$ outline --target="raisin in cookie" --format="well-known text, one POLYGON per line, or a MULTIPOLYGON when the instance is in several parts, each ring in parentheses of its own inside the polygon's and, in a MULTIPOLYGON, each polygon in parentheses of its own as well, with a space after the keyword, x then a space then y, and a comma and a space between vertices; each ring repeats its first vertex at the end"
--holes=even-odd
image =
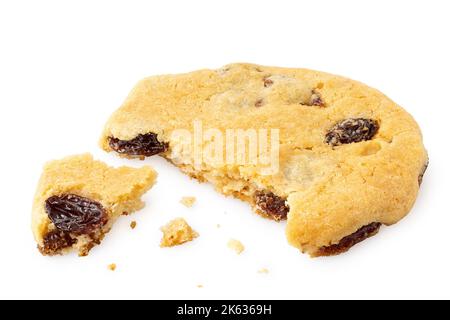
MULTIPOLYGON (((139 158, 160 154, 189 175, 203 181, 209 181, 222 193, 247 201, 261 215, 278 220, 287 219, 287 237, 291 244, 312 256, 334 255, 346 251, 352 246, 377 233, 381 225, 392 225, 401 219, 412 209, 427 162, 427 155, 418 125, 408 113, 380 92, 356 81, 312 70, 269 67, 246 64, 231 64, 219 70, 202 70, 186 74, 149 77, 139 82, 121 107, 112 115, 105 128, 101 141, 102 148, 108 152, 113 151, 124 157, 139 158), (177 132, 193 132, 193 142, 200 123, 203 132, 213 130, 227 136, 226 130, 264 132, 278 130, 278 139, 272 141, 277 153, 277 170, 267 173, 266 162, 198 161, 198 150, 208 149, 213 141, 205 138, 190 148, 177 132)), ((227 140, 222 146, 224 155, 229 145, 227 140)))
POLYGON ((34 201, 32 215, 32 225, 34 236, 38 244, 38 248, 43 255, 53 255, 67 253, 72 250, 77 250, 80 256, 87 255, 92 247, 100 243, 104 236, 111 228, 116 219, 121 215, 131 213, 142 208, 144 204, 140 199, 143 194, 152 187, 155 182, 157 174, 153 169, 147 166, 139 169, 135 169, 126 167, 112 168, 99 161, 95 161, 91 155, 85 154, 50 162, 46 165, 38 186, 34 201))

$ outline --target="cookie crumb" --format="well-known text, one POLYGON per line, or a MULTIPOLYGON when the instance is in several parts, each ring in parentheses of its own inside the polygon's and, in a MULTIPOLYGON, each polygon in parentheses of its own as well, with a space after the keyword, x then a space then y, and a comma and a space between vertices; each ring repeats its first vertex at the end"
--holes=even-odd
POLYGON ((182 204, 187 207, 190 208, 195 204, 196 200, 196 198, 194 197, 184 197, 180 200, 181 204, 182 204))
POLYGON ((219 225, 218 223, 216 226, 217 229, 220 229, 221 227, 220 223, 219 225))
POLYGON ((230 239, 228 243, 228 248, 229 248, 234 251, 239 255, 245 250, 245 248, 243 244, 238 240, 234 239, 230 239))
POLYGON ((117 265, 113 263, 113 264, 108 265, 108 269, 111 271, 115 271, 117 267, 117 265))
POLYGON ((130 224, 131 229, 135 229, 137 225, 137 222, 136 221, 132 221, 130 224))
POLYGON ((263 268, 259 270, 258 273, 261 274, 268 274, 269 272, 270 271, 266 268, 263 268))
POLYGON ((184 218, 178 218, 171 221, 160 229, 163 233, 163 237, 160 245, 162 248, 167 247, 171 247, 180 245, 193 240, 199 236, 199 234, 191 228, 184 218))

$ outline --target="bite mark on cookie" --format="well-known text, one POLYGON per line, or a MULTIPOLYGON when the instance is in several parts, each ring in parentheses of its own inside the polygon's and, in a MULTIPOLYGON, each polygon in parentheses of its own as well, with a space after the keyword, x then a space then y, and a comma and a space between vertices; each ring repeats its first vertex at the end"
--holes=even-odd
POLYGON ((149 133, 145 134, 140 134, 135 138, 131 140, 122 140, 112 137, 108 138, 110 148, 120 154, 131 156, 139 156, 148 157, 162 153, 166 152, 169 146, 168 143, 162 142, 158 140, 158 135, 154 133, 149 133))
POLYGON ((256 208, 260 212, 265 216, 277 221, 285 220, 290 210, 287 204, 287 199, 280 197, 276 195, 272 192, 266 191, 257 191, 254 195, 254 200, 256 208))
POLYGON ((379 125, 378 121, 372 119, 358 118, 349 118, 341 121, 335 124, 328 132, 325 137, 325 142, 332 146, 336 146, 370 140, 375 136, 379 129, 379 125))
POLYGON ((341 239, 339 243, 329 246, 320 248, 313 256, 315 257, 326 256, 331 256, 338 255, 342 253, 346 252, 355 245, 377 234, 382 225, 381 223, 375 222, 361 228, 354 233, 341 239))

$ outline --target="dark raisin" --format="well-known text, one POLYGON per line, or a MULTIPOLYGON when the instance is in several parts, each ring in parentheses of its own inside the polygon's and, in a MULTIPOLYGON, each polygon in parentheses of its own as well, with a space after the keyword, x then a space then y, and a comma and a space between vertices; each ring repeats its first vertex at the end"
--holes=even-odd
POLYGON ((257 209, 261 211, 265 215, 273 219, 278 221, 286 219, 289 211, 289 207, 286 202, 286 199, 278 196, 271 192, 261 191, 257 191, 254 196, 254 199, 257 209))
POLYGON ((377 234, 382 225, 381 223, 375 222, 361 228, 354 233, 341 239, 339 243, 331 246, 325 247, 320 248, 316 255, 317 256, 328 256, 337 255, 348 251, 352 247, 368 238, 373 236, 377 234))
POLYGON ((42 254, 47 255, 54 255, 59 253, 62 249, 68 248, 72 246, 77 242, 76 239, 72 239, 68 233, 61 231, 55 230, 46 234, 43 240, 43 246, 39 248, 42 254))
POLYGON ((165 152, 168 148, 168 144, 158 141, 157 134, 151 133, 141 134, 135 138, 131 140, 121 140, 113 137, 109 137, 109 144, 112 149, 120 154, 124 154, 134 156, 144 156, 148 157, 165 152))
POLYGON ((360 118, 352 118, 343 120, 335 124, 326 135, 325 142, 333 146, 336 146, 364 141, 372 139, 379 130, 379 125, 376 120, 360 118))
POLYGON ((264 78, 264 87, 267 87, 265 88, 272 86, 274 82, 272 82, 274 81, 268 78, 264 78))
POLYGON ((428 159, 424 166, 418 178, 419 187, 422 183, 423 179, 423 177, 427 169, 429 164, 429 160, 428 159))
POLYGON ((325 105, 324 101, 323 101, 321 96, 319 92, 317 90, 313 90, 312 93, 309 104, 307 105, 312 106, 324 107, 325 105))
POLYGON ((262 99, 258 99, 255 103, 255 107, 260 107, 264 104, 264 100, 262 99))
POLYGON ((88 234, 105 225, 107 221, 107 216, 106 211, 101 204, 92 200, 71 194, 67 194, 60 196, 54 196, 48 199, 45 206, 48 216, 58 230, 78 234, 88 234))

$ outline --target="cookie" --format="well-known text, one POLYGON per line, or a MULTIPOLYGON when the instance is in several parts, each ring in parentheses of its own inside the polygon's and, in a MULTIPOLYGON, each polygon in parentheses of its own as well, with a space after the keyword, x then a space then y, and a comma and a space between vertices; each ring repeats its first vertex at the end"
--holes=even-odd
POLYGON ((32 226, 34 237, 38 244, 38 248, 43 255, 51 255, 64 254, 74 250, 81 256, 87 255, 94 246, 98 245, 120 215, 129 214, 144 207, 144 203, 139 198, 154 185, 157 176, 156 172, 148 166, 137 169, 125 167, 112 168, 99 161, 95 161, 91 155, 85 154, 70 157, 60 160, 49 162, 45 167, 39 182, 34 200, 32 214, 32 226))
POLYGON ((140 81, 123 104, 111 117, 106 125, 100 142, 103 149, 130 158, 142 158, 158 154, 164 157, 192 177, 212 183, 220 193, 238 198, 250 203, 257 213, 275 220, 287 220, 287 238, 291 244, 312 256, 335 255, 346 251, 352 246, 377 233, 382 225, 391 225, 399 221, 412 209, 428 158, 417 123, 406 111, 380 92, 361 83, 338 76, 311 70, 259 66, 248 64, 232 64, 218 70, 201 70, 186 74, 155 76, 140 81))

